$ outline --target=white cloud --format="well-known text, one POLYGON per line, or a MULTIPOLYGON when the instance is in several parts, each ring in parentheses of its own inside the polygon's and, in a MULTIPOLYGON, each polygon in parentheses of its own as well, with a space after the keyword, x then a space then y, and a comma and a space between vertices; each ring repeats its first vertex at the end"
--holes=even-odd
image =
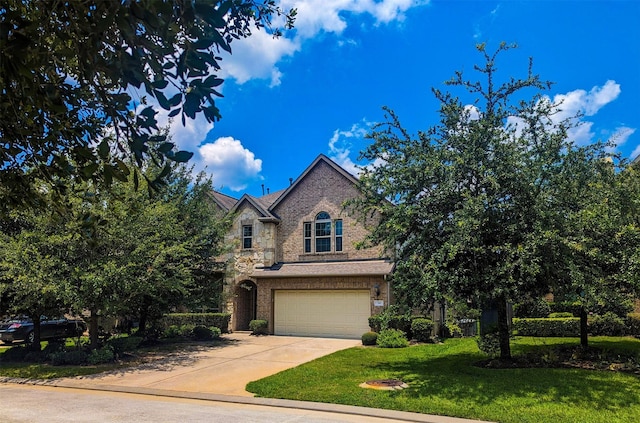
POLYGON ((619 147, 625 144, 631 135, 635 133, 637 129, 623 126, 617 128, 614 132, 609 138, 609 141, 613 143, 615 147, 619 147))
POLYGON ((640 143, 633 151, 630 156, 631 160, 633 160, 640 156, 640 143))
MULTIPOLYGON (((281 0, 278 5, 284 10, 295 8, 297 12, 294 30, 286 32, 282 37, 275 39, 264 31, 257 30, 248 38, 237 40, 232 43, 233 55, 223 54, 222 77, 232 78, 241 84, 251 79, 270 79, 271 87, 279 85, 282 75, 277 65, 282 59, 292 56, 301 49, 304 41, 311 39, 322 33, 342 34, 349 24, 347 15, 369 15, 373 17, 376 25, 387 24, 396 21, 400 22, 404 20, 406 12, 413 7, 428 4, 429 0, 281 0)), ((342 40, 338 40, 339 45, 345 44, 342 40)), ((357 43, 349 39, 348 44, 357 43)))
POLYGON ((342 167, 344 169, 353 175, 356 176, 360 174, 360 168, 350 157, 351 154, 352 140, 362 140, 368 132, 370 124, 363 120, 363 122, 355 124, 348 130, 335 130, 332 137, 329 142, 329 157, 342 167))
POLYGON ((262 169, 262 159, 256 159, 254 153, 244 147, 240 141, 230 137, 222 137, 217 139, 212 143, 204 144, 198 148, 198 153, 200 157, 196 160, 200 166, 207 166, 206 171, 212 176, 215 187, 227 187, 234 191, 240 191, 245 189, 250 182, 263 179, 260 173, 262 169))
MULTIPOLYGON (((607 80, 603 86, 594 86, 589 92, 581 89, 572 91, 568 93, 555 95, 552 101, 557 105, 558 113, 553 117, 558 122, 565 119, 573 119, 578 113, 587 116, 593 116, 603 107, 616 99, 621 92, 620 85, 612 80, 607 80)), ((593 122, 583 120, 580 125, 570 130, 569 135, 573 140, 579 144, 586 144, 593 141, 594 134, 591 130, 593 126, 593 122)))

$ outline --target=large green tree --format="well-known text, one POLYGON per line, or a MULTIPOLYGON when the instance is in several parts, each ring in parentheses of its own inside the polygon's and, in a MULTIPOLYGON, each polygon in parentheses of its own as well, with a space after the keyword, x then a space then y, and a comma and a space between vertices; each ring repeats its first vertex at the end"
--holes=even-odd
POLYGON ((387 108, 386 122, 376 125, 369 136, 373 142, 361 155, 373 165, 363 169, 360 182, 364 197, 352 204, 368 216, 376 212, 380 217, 379 224, 372 228, 368 241, 375 244, 383 244, 396 254, 397 265, 394 277, 394 287, 398 299, 413 307, 422 307, 447 295, 457 300, 473 300, 482 305, 492 304, 497 308, 501 358, 510 359, 508 304, 529 296, 543 295, 552 288, 553 264, 549 260, 557 252, 552 234, 563 218, 562 210, 555 206, 559 177, 567 165, 567 157, 576 151, 589 150, 581 157, 595 162, 607 156, 603 146, 577 147, 567 136, 571 121, 554 121, 555 106, 541 93, 552 85, 532 73, 531 62, 526 78, 505 78, 502 84, 496 67, 499 54, 512 47, 503 43, 493 54, 488 53, 483 45, 477 46, 485 62, 474 67, 484 81, 469 81, 459 71, 446 85, 463 88, 467 92, 465 102, 447 91, 433 90, 440 103, 440 123, 414 136, 404 129, 398 117, 387 108))
MULTIPOLYGON (((16 212, 13 220, 3 219, 0 250, 0 292, 3 308, 8 312, 28 314, 36 320, 41 314, 53 311, 57 314, 70 311, 87 314, 91 346, 97 347, 100 317, 125 316, 139 320, 143 332, 147 322, 159 317, 174 307, 184 304, 213 307, 218 306, 221 289, 217 256, 221 255, 223 238, 229 224, 228 217, 221 216, 211 198, 212 182, 201 174, 193 179, 190 168, 180 164, 167 178, 167 184, 155 190, 136 188, 133 181, 115 181, 107 191, 90 182, 79 182, 71 185, 65 196, 66 207, 16 212)), ((162 169, 152 165, 145 169, 150 179, 162 169)))
POLYGON ((231 53, 232 40, 249 37, 253 29, 265 28, 278 35, 279 29, 272 29, 271 18, 284 15, 283 27, 291 27, 295 11, 283 13, 272 0, 140 0, 110 1, 8 0, 0 3, 0 208, 0 212, 26 202, 36 203, 41 192, 34 188, 39 180, 50 181, 55 188, 64 188, 67 177, 110 183, 113 178, 125 180, 135 162, 139 165, 150 155, 160 164, 168 160, 183 162, 191 158, 191 153, 176 151, 164 135, 157 135, 156 115, 160 107, 185 121, 201 113, 209 122, 221 118, 214 98, 221 96, 218 87, 223 81, 218 75, 221 68, 220 51, 231 53), (159 106, 150 105, 146 96, 156 99, 159 106))

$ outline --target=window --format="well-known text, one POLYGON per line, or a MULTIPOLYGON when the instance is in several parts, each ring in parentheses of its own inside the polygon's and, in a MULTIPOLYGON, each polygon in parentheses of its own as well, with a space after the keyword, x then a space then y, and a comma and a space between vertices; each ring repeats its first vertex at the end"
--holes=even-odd
POLYGON ((339 252, 343 251, 343 224, 342 219, 332 220, 330 215, 326 212, 321 212, 316 215, 314 222, 304 222, 303 227, 303 233, 304 253, 314 253, 339 252))
POLYGON ((311 222, 305 222, 304 225, 304 252, 307 253, 311 253, 312 228, 312 226, 311 222))
POLYGON ((315 241, 316 253, 323 252, 331 252, 331 235, 332 223, 329 214, 325 212, 321 212, 316 216, 315 225, 315 241))
POLYGON ((338 252, 342 251, 342 220, 335 220, 335 251, 338 252))
POLYGON ((243 249, 251 249, 252 247, 253 228, 252 225, 244 225, 242 227, 243 249))

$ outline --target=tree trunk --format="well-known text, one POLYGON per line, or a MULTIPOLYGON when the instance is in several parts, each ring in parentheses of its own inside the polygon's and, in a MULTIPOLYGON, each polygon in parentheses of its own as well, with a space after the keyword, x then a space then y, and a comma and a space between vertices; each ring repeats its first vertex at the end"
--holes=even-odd
POLYGON ((94 350, 98 348, 99 337, 99 333, 98 316, 97 311, 92 309, 90 312, 89 325, 90 347, 91 350, 94 350))
POLYGON ((506 298, 504 296, 500 296, 497 300, 498 326, 498 331, 500 347, 500 360, 511 360, 510 340, 510 336, 506 298))
POLYGON ((588 317, 586 308, 583 305, 580 309, 580 344, 582 348, 588 348, 588 317))
POLYGON ((33 342, 28 345, 28 349, 35 351, 41 351, 41 328, 40 315, 32 317, 33 326, 33 342))

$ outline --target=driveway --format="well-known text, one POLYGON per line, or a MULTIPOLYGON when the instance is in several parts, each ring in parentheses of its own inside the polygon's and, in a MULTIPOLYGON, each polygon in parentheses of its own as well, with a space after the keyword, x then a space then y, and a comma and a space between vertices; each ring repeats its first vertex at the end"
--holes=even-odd
POLYGON ((224 334, 225 343, 215 347, 205 347, 189 353, 174 354, 162 360, 132 369, 127 369, 95 375, 57 380, 56 385, 60 386, 95 389, 108 388, 112 390, 126 390, 126 388, 138 388, 146 391, 153 390, 238 396, 254 396, 245 390, 246 384, 340 350, 362 344, 360 340, 277 336, 252 336, 247 333, 224 334))

